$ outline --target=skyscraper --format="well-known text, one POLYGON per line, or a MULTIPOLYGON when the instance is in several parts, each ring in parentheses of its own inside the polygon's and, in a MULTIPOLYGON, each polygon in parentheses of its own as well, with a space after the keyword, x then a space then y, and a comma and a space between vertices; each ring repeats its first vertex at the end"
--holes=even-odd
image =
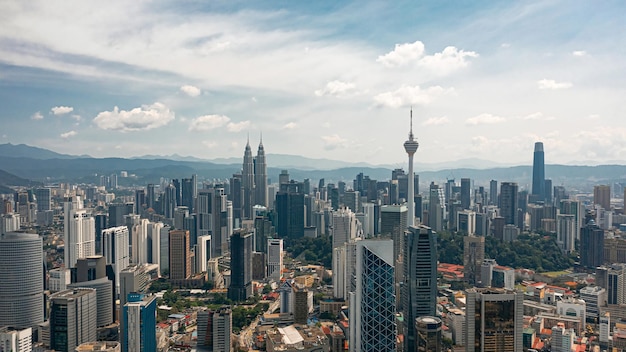
POLYGON ((405 351, 415 351, 417 338, 414 326, 416 318, 423 316, 435 316, 437 299, 437 258, 436 233, 426 226, 411 226, 404 234, 404 284, 402 288, 402 301, 401 308, 404 314, 405 351))
POLYGON ((92 256, 85 258, 79 258, 77 262, 76 278, 76 282, 68 285, 68 289, 79 288, 91 288, 96 290, 96 327, 102 327, 111 324, 114 320, 114 309, 115 303, 113 282, 107 278, 106 259, 101 256, 92 256))
POLYGON ((137 293, 132 293, 128 295, 128 302, 122 307, 122 318, 124 328, 122 332, 122 352, 128 352, 156 351, 157 346, 156 331, 156 307, 157 301, 156 296, 147 296, 137 293))
POLYGON ((481 281, 480 271, 485 255, 485 237, 469 235, 464 237, 464 258, 463 262, 464 268, 464 279, 469 284, 475 286, 481 281))
POLYGON ((242 217, 245 219, 251 219, 253 215, 252 210, 254 203, 254 197, 255 193, 254 186, 254 161, 249 143, 249 139, 245 147, 244 155, 242 172, 243 200, 243 211, 242 217))
MULTIPOLYGON (((413 157, 419 146, 419 144, 414 138, 412 127, 412 110, 411 108, 410 117, 410 126, 409 139, 404 142, 404 146, 405 150, 408 155, 408 163, 409 163, 407 179, 410 181, 414 181, 413 157)), ((408 219, 407 226, 415 226, 415 207, 414 198, 415 194, 414 187, 414 182, 408 182, 408 193, 407 197, 408 207, 408 213, 409 215, 408 219)))
POLYGON ((88 256, 95 255, 95 220, 87 210, 83 208, 83 203, 79 196, 75 196, 64 203, 64 226, 65 258, 65 264, 67 268, 74 268, 76 264, 77 259, 88 256))
POLYGON ((297 182, 291 181, 291 182, 281 184, 281 189, 276 195, 276 210, 278 218, 277 225, 277 233, 282 238, 300 238, 304 236, 305 210, 304 201, 305 196, 302 192, 302 184, 297 182))
POLYGON ((65 352, 73 352, 77 346, 85 342, 96 341, 97 335, 97 305, 96 290, 91 288, 79 288, 77 289, 62 291, 52 295, 50 299, 51 303, 49 322, 50 322, 50 346, 53 350, 65 352))
POLYGON ((498 190, 497 192, 498 186, 498 181, 496 180, 491 180, 490 182, 490 186, 489 201, 490 205, 498 205, 498 190))
POLYGON ((472 288, 467 290, 466 307, 465 344, 467 351, 519 352, 523 350, 522 343, 523 321, 523 295, 516 292, 500 289, 486 289, 472 288))
POLYGON ((532 190, 532 194, 536 200, 545 201, 546 199, 545 178, 544 153, 543 142, 536 142, 534 147, 533 160, 533 169, 532 190))
POLYGON ((191 256, 189 244, 189 231, 183 230, 171 230, 169 233, 169 258, 170 280, 183 280, 188 279, 191 275, 191 256))
POLYGON ((611 206, 610 202, 611 198, 611 192, 610 185, 595 185, 594 188, 594 196, 593 200, 594 204, 599 204, 603 209, 607 210, 611 210, 611 206))
POLYGON ((429 191, 429 203, 428 222, 428 226, 432 228, 435 231, 442 231, 443 229, 444 218, 445 202, 445 197, 443 189, 433 182, 430 186, 429 191))
POLYGON ((595 268, 602 265, 604 262, 604 232, 601 228, 597 226, 592 219, 588 224, 581 229, 580 250, 580 265, 589 268, 595 268))
POLYGON ((252 296, 252 264, 253 240, 253 233, 244 229, 236 229, 231 237, 231 283, 228 289, 228 298, 234 301, 244 301, 252 296))
POLYGON ((461 206, 463 210, 470 209, 471 201, 471 180, 468 178, 462 178, 461 181, 461 206))
POLYGON ((283 240, 270 238, 267 244, 268 251, 267 258, 267 276, 276 280, 280 280, 282 278, 283 260, 283 240))
POLYGON ((127 226, 119 226, 111 228, 102 231, 102 253, 106 260, 106 265, 111 265, 115 274, 116 292, 119 293, 119 275, 122 270, 129 266, 130 262, 129 247, 129 234, 127 226))
POLYGON ((356 261, 356 291, 350 294, 350 352, 372 352, 387 351, 392 352, 396 351, 397 326, 395 313, 396 301, 394 286, 394 269, 393 246, 392 240, 363 240, 356 243, 357 252, 356 261))
MULTIPOLYGON (((257 155, 254 161, 255 185, 255 205, 261 205, 267 207, 268 205, 267 186, 267 169, 266 158, 263 144, 261 138, 258 148, 257 155)), ((250 217, 252 220, 253 216, 250 217)))
POLYGON ((43 279, 44 267, 42 244, 42 239, 35 234, 9 233, 0 237, 0 285, 0 326, 10 326, 18 328, 32 327, 44 321, 44 283, 43 279))
POLYGON ((504 218, 505 224, 510 224, 518 226, 517 216, 518 202, 518 187, 517 183, 511 182, 501 182, 500 200, 500 204, 501 216, 504 218))

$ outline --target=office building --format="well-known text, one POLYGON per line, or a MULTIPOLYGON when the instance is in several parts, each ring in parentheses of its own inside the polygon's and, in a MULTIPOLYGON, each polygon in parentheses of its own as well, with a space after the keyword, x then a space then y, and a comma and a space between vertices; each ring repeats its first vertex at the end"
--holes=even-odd
POLYGON ((231 281, 228 290, 228 298, 234 301, 244 301, 253 295, 252 288, 252 265, 253 237, 252 232, 244 229, 236 229, 231 237, 231 281))
POLYGON ((580 299, 584 300, 586 304, 586 316, 587 320, 595 322, 601 317, 600 311, 600 307, 605 305, 607 301, 608 297, 606 289, 599 286, 585 286, 580 291, 580 299))
POLYGON ((123 307, 127 302, 127 296, 131 293, 143 293, 147 292, 151 281, 158 277, 158 267, 154 264, 134 264, 121 271, 120 276, 120 293, 119 297, 120 303, 120 307, 123 307))
POLYGON ((442 352, 442 322, 440 318, 433 316, 424 316, 416 318, 415 324, 416 347, 413 351, 442 352))
POLYGON ((170 280, 183 280, 187 279, 191 276, 192 272, 191 254, 189 240, 189 231, 183 230, 171 230, 169 233, 169 260, 170 280))
POLYGON ((551 352, 568 352, 572 351, 576 337, 575 331, 572 329, 566 329, 564 323, 560 323, 556 326, 552 327, 551 352))
POLYGON ((132 293, 127 296, 128 302, 123 306, 122 313, 122 319, 124 328, 122 332, 122 352, 133 352, 156 351, 157 346, 156 331, 156 317, 157 301, 156 296, 148 296, 138 293, 132 293))
POLYGON ((545 185, 546 187, 545 176, 545 169, 544 150, 542 142, 536 142, 534 147, 533 160, 533 167, 532 190, 532 195, 536 200, 541 201, 546 201, 546 192, 545 185))
POLYGON ((518 204, 518 187, 517 183, 511 182, 501 182, 500 199, 500 205, 501 215, 504 219, 505 225, 510 224, 519 227, 517 214, 518 204))
POLYGON ((587 268, 595 268, 604 264, 604 232, 601 228, 597 226, 592 219, 588 224, 581 229, 580 252, 580 265, 587 268))
POLYGON ((7 352, 32 352, 32 328, 17 329, 10 327, 0 327, 0 351, 7 352))
POLYGON ((489 205, 491 205, 498 206, 499 202, 498 201, 499 197, 498 196, 498 181, 496 180, 491 180, 490 182, 489 201, 489 205))
POLYGON ((267 188, 268 184, 267 177, 267 166, 265 153, 262 138, 259 144, 256 158, 254 160, 254 174, 255 194, 254 198, 255 202, 255 205, 268 206, 268 192, 267 188))
POLYGON ((278 281, 282 278, 283 260, 283 239, 275 239, 269 238, 267 246, 268 249, 267 254, 267 277, 278 281))
POLYGON ((464 210, 457 212, 457 219, 456 223, 457 227, 457 231, 462 233, 466 235, 474 235, 476 232, 476 212, 469 210, 464 210))
POLYGON ((0 326, 9 326, 17 328, 23 328, 32 327, 44 321, 44 260, 42 239, 37 234, 8 233, 0 237, 0 287, 0 326))
POLYGON ((557 227, 557 242, 564 253, 568 254, 575 250, 576 228, 577 225, 575 215, 565 214, 558 214, 556 223, 557 227))
POLYGON ((404 314, 405 350, 414 351, 417 345, 414 325, 416 318, 423 316, 435 316, 437 299, 437 258, 436 233, 426 226, 409 227, 404 236, 404 265, 403 269, 404 277, 404 283, 401 294, 401 308, 404 314))
POLYGON ((481 282, 481 273, 480 269, 484 259, 485 259, 485 238, 481 236, 464 236, 464 253, 463 257, 464 273, 464 279, 469 285, 476 286, 481 282))
POLYGON ((136 214, 141 215, 146 207, 146 193, 144 189, 137 189, 136 191, 135 189, 134 206, 134 214, 136 214))
POLYGON ((393 240, 363 240, 357 242, 356 269, 356 290, 350 294, 350 351, 368 352, 391 351, 396 351, 397 326, 396 319, 396 301, 394 285, 394 273, 393 240))
POLYGON ((242 218, 245 219, 251 219, 253 215, 252 209, 255 204, 254 197, 255 193, 254 184, 254 161, 251 150, 250 145, 248 140, 245 148, 243 161, 242 176, 243 195, 242 218))
POLYGON ((97 303, 96 290, 89 288, 77 288, 77 289, 62 291, 55 294, 50 297, 50 348, 57 351, 66 352, 73 352, 77 346, 83 343, 97 340, 97 303))
MULTIPOLYGON (((408 169, 407 180, 414 180, 413 157, 419 146, 419 144, 414 138, 412 127, 413 126, 412 119, 412 110, 411 108, 410 117, 410 127, 409 136, 408 140, 404 142, 404 146, 405 150, 408 155, 408 169)), ((414 186, 414 182, 408 182, 407 201, 408 205, 407 209, 409 215, 407 223, 408 226, 415 226, 415 208, 414 199, 415 193, 414 186)))
POLYGON ((355 239, 359 232, 359 225, 355 214, 348 208, 341 208, 332 212, 333 222, 333 242, 332 247, 335 248, 355 239))
POLYGON ((305 196, 302 190, 302 184, 294 181, 281 184, 281 189, 276 195, 276 201, 275 205, 278 218, 276 228, 278 235, 282 238, 300 238, 304 236, 305 212, 305 196))
POLYGON ((125 216, 133 213, 133 209, 134 205, 132 207, 127 204, 117 203, 113 203, 108 206, 108 218, 109 222, 108 226, 109 228, 121 226, 125 225, 124 215, 125 216))
POLYGON ((83 203, 79 196, 75 196, 64 203, 64 220, 65 266, 68 268, 75 268, 77 259, 95 255, 95 220, 87 210, 83 208, 83 203))
POLYGON ((194 178, 183 178, 181 181, 181 204, 178 205, 181 206, 187 207, 187 208, 191 214, 195 211, 194 207, 195 199, 196 195, 194 194, 196 187, 194 178))
POLYGON ((606 210, 611 210, 611 206, 610 202, 611 200, 611 190, 610 185, 595 185, 594 188, 594 194, 593 203, 599 205, 606 210))
POLYGON ((129 247, 129 232, 127 226, 120 226, 111 228, 102 230, 102 253, 106 261, 106 265, 111 265, 115 274, 116 290, 116 294, 119 293, 119 275, 122 270, 129 266, 130 262, 129 247))
POLYGON ((471 205, 471 180, 468 178, 462 178, 461 181, 461 192, 460 196, 461 204, 461 209, 464 210, 470 209, 471 205))
POLYGON ((49 188, 38 188, 35 190, 35 194, 37 203, 37 210, 38 212, 42 212, 52 210, 51 189, 49 188))
POLYGON ((177 196, 177 188, 174 184, 170 184, 165 187, 163 194, 160 199, 161 209, 162 207, 161 213, 166 217, 164 218, 170 219, 174 217, 174 212, 179 203, 177 201, 178 197, 177 196))
POLYGON ((523 312, 523 295, 514 291, 500 289, 480 288, 472 288, 467 290, 466 301, 466 316, 465 345, 467 350, 478 351, 509 352, 522 352, 523 312))
POLYGON ((210 258, 211 260, 211 235, 206 235, 197 237, 197 243, 195 247, 196 273, 202 273, 207 271, 207 263, 210 258))
POLYGON ((91 288, 96 290, 97 319, 96 326, 101 327, 111 324, 114 320, 115 300, 113 281, 107 277, 107 270, 106 259, 101 256, 92 256, 78 259, 76 271, 76 281, 68 286, 68 289, 81 288, 91 288))
POLYGON ((71 283, 71 273, 69 269, 63 268, 56 268, 48 271, 48 282, 49 292, 54 293, 66 290, 68 285, 71 283))
POLYGON ((213 314, 213 352, 230 352, 231 350, 232 319, 232 312, 229 307, 222 307, 213 314))
POLYGON ((442 231, 444 227, 446 198, 443 189, 433 182, 430 186, 429 191, 429 199, 428 220, 427 225, 435 231, 442 231))

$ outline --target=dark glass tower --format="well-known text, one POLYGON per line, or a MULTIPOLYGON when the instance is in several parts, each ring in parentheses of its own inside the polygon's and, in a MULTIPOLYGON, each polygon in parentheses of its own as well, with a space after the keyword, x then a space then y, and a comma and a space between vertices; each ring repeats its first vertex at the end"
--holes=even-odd
POLYGON ((533 162, 532 196, 533 194, 537 200, 543 201, 546 199, 545 180, 544 150, 542 142, 536 142, 534 147, 533 162))

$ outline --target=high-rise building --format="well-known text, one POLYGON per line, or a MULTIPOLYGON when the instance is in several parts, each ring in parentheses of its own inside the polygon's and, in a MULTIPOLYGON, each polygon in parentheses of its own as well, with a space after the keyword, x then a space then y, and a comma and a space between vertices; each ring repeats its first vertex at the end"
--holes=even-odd
POLYGON ((182 189, 181 190, 181 202, 180 206, 184 206, 188 208, 189 212, 192 213, 195 211, 194 201, 195 197, 194 193, 195 187, 193 178, 183 178, 181 184, 182 189))
POLYGON ((252 219, 252 208, 255 204, 254 199, 255 191, 254 186, 254 161, 251 150, 250 145, 248 140, 245 148, 243 161, 242 176, 243 196, 242 217, 245 219, 252 219))
POLYGON ((120 226, 111 228, 102 230, 102 253, 105 259, 107 265, 111 265, 115 274, 116 289, 116 293, 119 293, 119 275, 122 270, 129 266, 130 262, 129 247, 129 232, 127 226, 120 226))
POLYGON ((157 346, 156 331, 156 317, 157 301, 156 296, 147 296, 143 294, 135 293, 128 294, 128 302, 122 307, 122 318, 124 328, 122 332, 122 352, 133 352, 156 351, 157 346))
POLYGON ((511 182, 501 182, 500 199, 500 204, 501 216, 504 218, 505 224, 509 224, 514 225, 519 227, 517 214, 518 204, 518 187, 517 183, 511 182))
POLYGON ((153 184, 148 184, 146 190, 146 203, 147 209, 153 209, 154 211, 156 200, 155 185, 153 184))
POLYGON ((33 351, 32 346, 32 328, 17 329, 12 327, 0 327, 0 351, 13 352, 29 352, 33 351))
POLYGON ((442 231, 444 222, 444 215, 446 200, 445 195, 443 189, 433 182, 430 186, 429 191, 429 201, 428 222, 428 226, 435 231, 442 231))
POLYGON ((267 276, 274 279, 278 281, 282 278, 283 260, 283 240, 270 238, 267 245, 268 250, 267 259, 267 276))
POLYGON ((40 212, 51 210, 52 210, 51 192, 51 188, 37 188, 35 191, 36 198, 37 202, 37 211, 40 212))
POLYGON ((228 288, 228 298, 234 301, 244 301, 252 296, 252 265, 253 237, 252 232, 244 229, 236 229, 231 237, 231 282, 228 288))
POLYGON ((169 260, 170 280, 183 280, 187 279, 191 276, 192 272, 191 254, 189 240, 189 231, 183 230, 171 230, 169 233, 169 260))
POLYGON ((96 341, 97 337, 97 303, 96 290, 91 288, 77 288, 77 289, 62 291, 52 295, 50 298, 50 348, 57 351, 68 352, 73 352, 77 346, 85 342, 96 341))
POLYGON ((537 200, 544 201, 546 200, 545 177, 545 169, 544 150, 542 142, 536 142, 534 147, 533 160, 533 169, 532 190, 532 194, 537 200))
POLYGON ((556 223, 557 227, 557 242, 561 248, 565 253, 570 253, 575 250, 576 228, 577 227, 575 215, 565 214, 558 214, 556 223))
POLYGON ((509 351, 519 352, 523 350, 522 342, 523 324, 523 295, 516 292, 500 289, 482 288, 472 288, 467 290, 466 307, 465 344, 467 350, 476 351, 511 352, 509 351))
POLYGON ((207 263, 210 258, 211 260, 211 235, 206 235, 198 237, 197 243, 195 247, 196 273, 201 273, 207 271, 207 263))
MULTIPOLYGON (((173 218, 175 209, 178 205, 177 199, 181 197, 177 197, 177 188, 174 184, 169 184, 164 190, 164 192, 161 198, 162 214, 167 218, 173 218)), ((178 180, 173 180, 176 181, 178 180)))
POLYGON ((243 217, 242 215, 243 197, 243 184, 242 186, 243 178, 239 172, 238 174, 233 174, 230 180, 230 192, 228 195, 228 200, 232 201, 233 211, 233 217, 234 221, 241 221, 243 217))
POLYGON ((77 259, 89 256, 95 255, 95 220, 87 210, 83 208, 83 203, 79 196, 76 196, 64 203, 64 222, 65 264, 67 268, 74 268, 76 264, 77 259))
POLYGON ((416 318, 423 316, 435 316, 437 299, 437 258, 436 233, 426 226, 411 226, 404 234, 404 265, 403 269, 404 279, 401 296, 402 302, 400 306, 404 314, 405 350, 410 351, 415 351, 417 338, 414 326, 416 318))
POLYGON ((232 320, 232 312, 229 307, 222 307, 213 314, 213 352, 229 352, 231 348, 232 320))
POLYGON ((587 268, 595 268, 602 265, 604 262, 604 232, 601 228, 597 226, 592 219, 588 224, 581 229, 580 252, 580 265, 587 268))
POLYGON ((32 327, 44 321, 44 263, 42 238, 35 234, 9 233, 0 237, 0 285, 0 326, 9 326, 17 328, 23 328, 32 327))
POLYGON ((476 287, 481 280, 480 271, 485 255, 485 237, 469 235, 464 237, 464 263, 463 261, 464 269, 464 278, 467 283, 476 287))
POLYGON ((357 242, 356 269, 356 290, 350 294, 350 351, 369 352, 388 351, 392 352, 396 351, 397 326, 396 319, 396 301, 394 285, 394 273, 393 240, 363 240, 357 242))
POLYGON ((415 323, 416 348, 414 351, 442 352, 442 322, 440 318, 433 316, 424 316, 416 318, 415 323))
POLYGON ((116 227, 125 225, 124 215, 128 215, 133 213, 133 209, 128 207, 126 204, 118 203, 113 203, 108 206, 108 218, 109 222, 108 227, 116 227))
POLYGON ((471 203, 471 180, 468 178, 462 178, 461 181, 461 192, 460 196, 461 204, 461 208, 464 210, 470 209, 471 203))
POLYGON ((476 231, 476 215, 477 215, 474 211, 468 210, 463 210, 458 212, 457 211, 457 216, 456 227, 458 232, 461 232, 467 235, 474 235, 476 231))
MULTIPOLYGON (((404 146, 405 150, 408 155, 408 169, 407 180, 414 180, 413 157, 419 146, 419 144, 414 138, 412 127, 412 110, 411 108, 410 117, 410 129, 409 133, 408 140, 404 142, 404 146)), ((407 199, 408 207, 408 212, 409 216, 407 220, 407 226, 415 226, 415 206, 414 199, 415 193, 414 186, 414 182, 408 182, 408 195, 407 199)))
POLYGON ((333 212, 333 242, 332 247, 334 248, 343 245, 343 244, 352 240, 357 237, 359 230, 358 221, 355 214, 348 208, 341 208, 333 212))
POLYGON ((593 203, 600 205, 603 209, 607 210, 611 210, 611 203, 610 205, 611 197, 611 190, 610 185, 595 185, 594 188, 594 194, 593 203))
POLYGON ((498 206, 498 181, 496 180, 491 180, 490 182, 489 205, 493 205, 498 206))
POLYGON ((302 192, 302 184, 294 181, 281 184, 281 189, 276 195, 276 210, 278 218, 277 223, 277 233, 282 238, 300 238, 304 236, 305 212, 305 207, 304 202, 305 196, 302 192))
POLYGON ((266 158, 263 144, 261 139, 259 144, 256 158, 254 160, 254 169, 255 177, 254 175, 255 191, 255 205, 261 205, 266 207, 268 206, 267 181, 267 169, 266 158))
POLYGON ((91 256, 86 258, 79 258, 77 262, 76 275, 76 279, 74 283, 68 285, 68 289, 79 288, 91 288, 96 290, 97 310, 97 327, 102 327, 110 324, 114 321, 115 299, 113 281, 108 278, 106 260, 103 256, 91 256))
POLYGON ((136 191, 135 189, 134 210, 134 214, 137 214, 141 215, 143 211, 146 207, 146 194, 144 189, 137 189, 136 191))
POLYGON ((582 227, 584 215, 580 202, 573 200, 568 199, 560 200, 560 209, 559 207, 560 214, 574 215, 574 219, 575 224, 574 229, 574 235, 575 239, 580 240, 580 231, 582 227))

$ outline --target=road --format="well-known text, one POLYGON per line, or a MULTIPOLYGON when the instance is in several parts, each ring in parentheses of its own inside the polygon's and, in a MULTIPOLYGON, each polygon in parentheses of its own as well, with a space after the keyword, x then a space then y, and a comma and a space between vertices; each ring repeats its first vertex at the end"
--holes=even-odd
MULTIPOLYGON (((261 316, 257 316, 251 323, 250 325, 244 328, 240 331, 239 338, 239 345, 249 350, 254 344, 253 338, 254 332, 260 320, 261 316)), ((279 299, 270 304, 269 308, 266 311, 266 313, 272 313, 278 309, 280 303, 279 299)))

